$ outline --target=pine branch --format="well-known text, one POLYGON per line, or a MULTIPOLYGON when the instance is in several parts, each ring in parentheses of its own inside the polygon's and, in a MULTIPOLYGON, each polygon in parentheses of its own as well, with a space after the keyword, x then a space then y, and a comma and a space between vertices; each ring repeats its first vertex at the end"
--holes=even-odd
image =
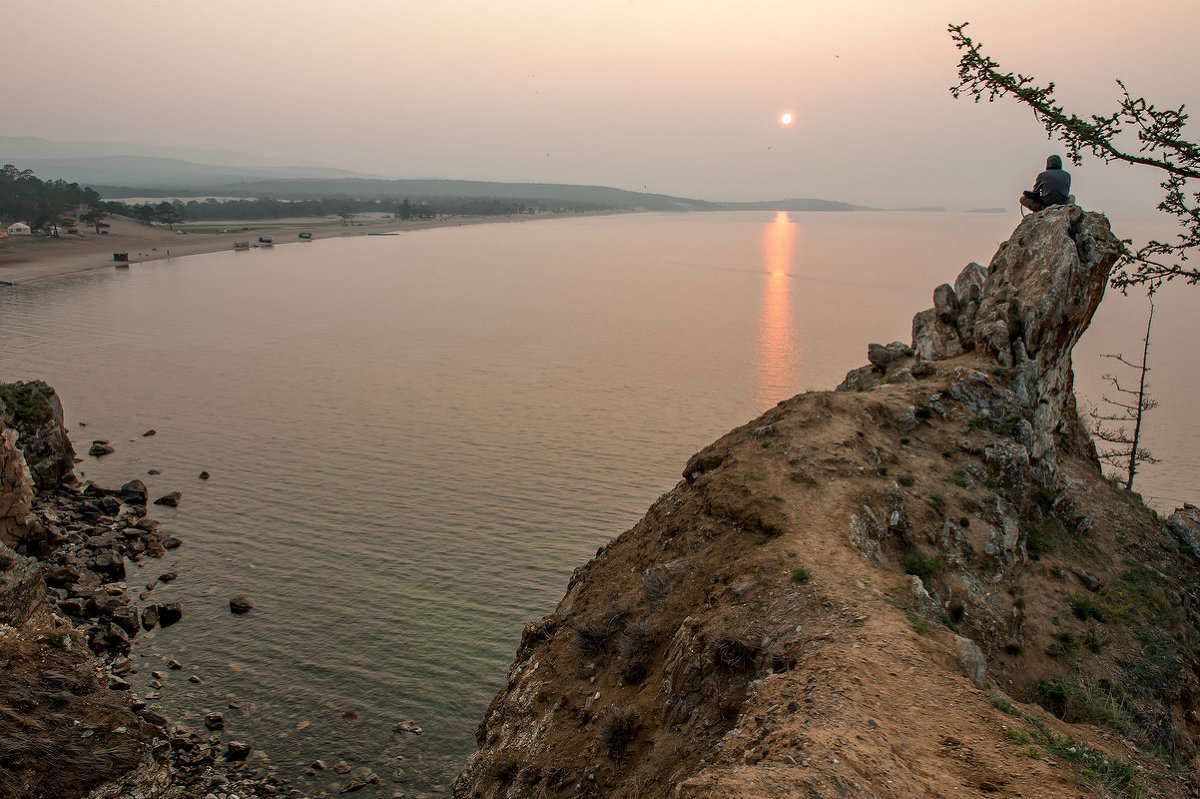
POLYGON ((965 32, 968 23, 948 25, 948 31, 960 55, 957 85, 949 89, 954 97, 970 96, 976 101, 1010 97, 1030 108, 1051 139, 1057 137, 1064 145, 1073 164, 1082 164, 1082 154, 1089 153, 1107 163, 1115 161, 1154 168, 1168 173, 1161 185, 1165 196, 1157 209, 1176 218, 1183 230, 1177 243, 1151 241, 1134 251, 1127 240, 1110 283, 1123 292, 1134 285, 1154 286, 1179 277, 1191 284, 1200 283, 1200 269, 1185 267, 1189 251, 1200 245, 1200 192, 1188 194, 1188 180, 1200 178, 1200 147, 1182 136, 1188 117, 1185 107, 1160 109, 1140 97, 1132 96, 1122 81, 1116 81, 1121 91, 1118 110, 1106 115, 1091 115, 1087 120, 1067 111, 1054 98, 1055 83, 1040 85, 1032 76, 1004 71, 965 32), (1138 145, 1133 151, 1115 143, 1121 135, 1133 135, 1138 145))

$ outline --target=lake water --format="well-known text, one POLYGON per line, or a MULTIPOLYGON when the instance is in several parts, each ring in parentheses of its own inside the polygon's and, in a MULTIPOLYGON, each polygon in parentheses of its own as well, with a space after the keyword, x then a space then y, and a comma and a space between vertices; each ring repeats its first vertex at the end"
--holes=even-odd
MULTIPOLYGON (((867 343, 910 339, 911 317, 970 260, 986 263, 1018 221, 1016 215, 885 213, 829 214, 724 213, 602 216, 419 231, 392 237, 357 237, 143 264, 0 290, 0 380, 45 378, 61 395, 77 450, 108 438, 118 451, 101 461, 86 456, 79 470, 107 486, 140 476, 154 495, 182 490, 179 509, 154 508, 154 515, 186 542, 164 559, 130 566, 135 587, 173 569, 181 578, 152 592, 157 601, 182 600, 184 622, 138 637, 136 688, 146 693, 151 670, 176 657, 185 670, 167 673, 157 706, 194 729, 208 710, 225 711, 228 737, 252 741, 285 776, 313 795, 335 794, 345 779, 327 772, 309 780, 302 770, 315 759, 373 768, 384 782, 357 795, 443 794, 474 743, 474 729, 503 679, 524 623, 553 609, 571 573, 675 483, 689 454, 779 401, 803 390, 831 388, 866 359, 867 343), (241 592, 257 604, 247 617, 231 616, 227 600, 241 592), (421 738, 392 734, 401 719, 423 726, 421 738)), ((1145 469, 1136 486, 1161 510, 1197 497, 1200 436, 1189 407, 1200 386, 1191 345, 1200 332, 1194 306, 1200 289, 1171 285, 1159 298, 1151 357, 1154 394, 1162 403, 1148 418, 1146 440, 1163 462, 1145 469)), ((1099 403, 1104 351, 1140 355, 1145 299, 1110 295, 1075 357, 1081 393, 1099 403)))

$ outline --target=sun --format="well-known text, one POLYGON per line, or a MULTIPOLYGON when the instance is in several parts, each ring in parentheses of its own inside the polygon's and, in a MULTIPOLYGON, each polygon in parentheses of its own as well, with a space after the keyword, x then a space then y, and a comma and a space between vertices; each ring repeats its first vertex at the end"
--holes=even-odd
POLYGON ((794 120, 794 115, 790 112, 785 112, 780 116, 779 120, 782 125, 787 126, 792 124, 794 120))

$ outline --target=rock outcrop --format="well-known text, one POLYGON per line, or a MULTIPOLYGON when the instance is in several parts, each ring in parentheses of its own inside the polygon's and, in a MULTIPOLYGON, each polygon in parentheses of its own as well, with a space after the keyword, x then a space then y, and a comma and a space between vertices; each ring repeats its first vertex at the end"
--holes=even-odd
POLYGON ((1180 521, 1168 534, 1153 513, 1102 477, 1074 415, 1069 354, 1101 299, 1115 252, 1105 219, 1072 207, 1041 212, 1024 220, 986 269, 974 264, 934 293, 934 308, 916 316, 913 345, 871 346, 870 365, 849 374, 841 392, 814 392, 789 399, 691 457, 677 486, 654 503, 644 518, 576 571, 556 611, 526 627, 506 680, 478 728, 476 752, 455 784, 455 797, 903 797, 1132 795, 1151 783, 1155 797, 1194 796, 1200 711, 1200 570, 1180 521))
POLYGON ((34 485, 22 451, 17 445, 17 430, 0 428, 0 544, 13 548, 31 536, 33 523, 31 511, 34 491, 34 485))
MULTIPOLYGON (((998 422, 1020 415, 1029 424, 1027 447, 1032 462, 1046 482, 1053 482, 1057 459, 1056 441, 1075 452, 1094 457, 1093 447, 1085 429, 1079 425, 1074 396, 1071 352, 1099 306, 1110 272, 1120 254, 1120 244, 1103 215, 1085 212, 1075 206, 1059 206, 1025 218, 1008 241, 1002 244, 986 269, 974 262, 965 267, 952 285, 944 284, 934 289, 934 307, 913 316, 912 347, 920 361, 945 361, 975 351, 995 360, 999 369, 1013 370, 1004 377, 1017 401, 1017 407, 989 408, 988 397, 974 397, 980 413, 991 413, 998 422)), ((874 368, 851 371, 841 389, 864 389, 888 380, 888 366, 870 359, 874 368)))
POLYGON ((54 389, 40 380, 0 385, 0 428, 12 428, 18 432, 18 440, 37 490, 52 490, 61 484, 73 480, 75 452, 64 426, 62 405, 54 389))

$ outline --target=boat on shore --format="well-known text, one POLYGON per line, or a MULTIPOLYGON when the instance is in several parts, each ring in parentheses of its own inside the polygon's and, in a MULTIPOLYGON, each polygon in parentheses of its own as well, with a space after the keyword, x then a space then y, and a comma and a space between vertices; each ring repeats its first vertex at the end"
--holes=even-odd
POLYGON ((250 250, 250 241, 235 241, 233 246, 234 250, 250 250))

